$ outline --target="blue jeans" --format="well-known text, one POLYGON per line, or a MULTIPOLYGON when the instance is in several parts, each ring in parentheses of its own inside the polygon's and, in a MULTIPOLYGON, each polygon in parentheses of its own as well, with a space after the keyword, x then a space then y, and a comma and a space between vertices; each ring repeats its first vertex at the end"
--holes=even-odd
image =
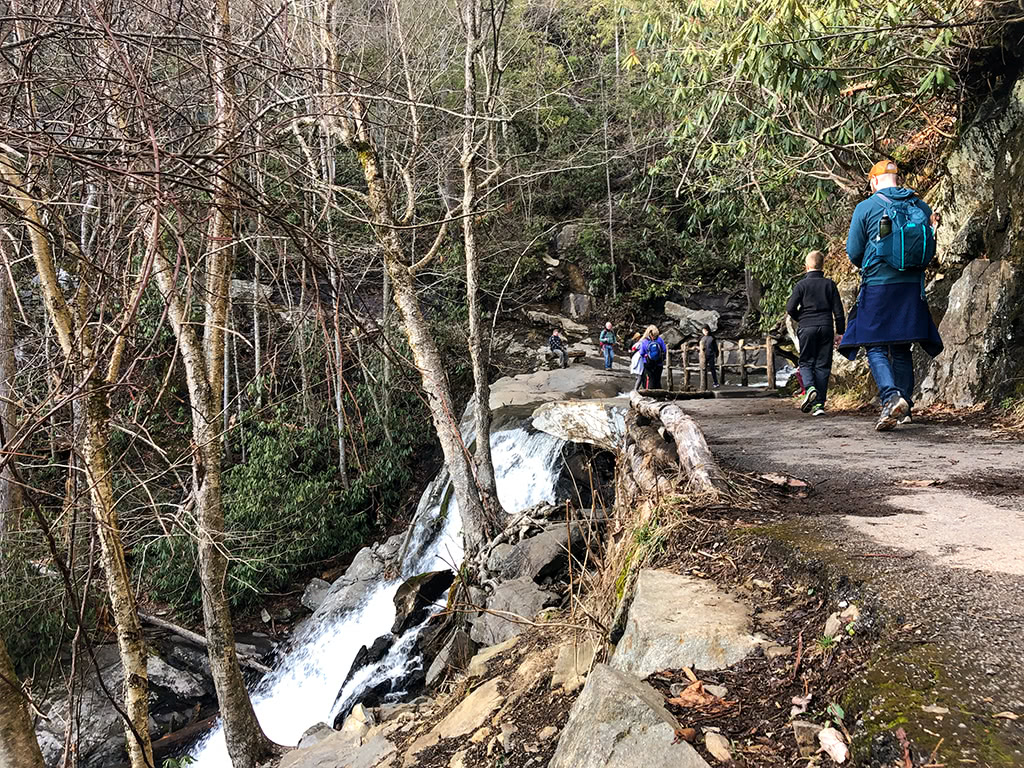
POLYGON ((895 345, 866 347, 867 357, 871 372, 879 391, 880 399, 883 405, 894 395, 901 395, 909 405, 913 405, 912 396, 914 385, 914 372, 910 343, 895 345))
POLYGON ((613 346, 609 344, 605 344, 602 348, 603 356, 604 357, 605 369, 611 369, 613 362, 613 346))

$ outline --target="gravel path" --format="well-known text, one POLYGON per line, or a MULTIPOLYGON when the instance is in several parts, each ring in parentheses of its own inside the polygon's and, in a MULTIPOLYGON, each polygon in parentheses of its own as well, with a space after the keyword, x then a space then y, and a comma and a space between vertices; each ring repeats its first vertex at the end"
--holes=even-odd
POLYGON ((890 723, 895 715, 926 754, 942 738, 939 757, 967 765, 1024 764, 1024 445, 998 439, 990 430, 957 424, 916 423, 886 434, 873 431, 873 414, 839 414, 816 418, 800 413, 791 400, 766 398, 689 401, 681 403, 698 421, 721 464, 749 473, 785 473, 810 482, 815 490, 807 500, 791 500, 787 510, 818 554, 846 565, 877 592, 896 618, 869 679, 878 689, 876 717, 890 723), (924 713, 920 706, 948 707, 950 714, 924 713), (991 717, 1006 710, 1021 716, 1019 721, 991 717))

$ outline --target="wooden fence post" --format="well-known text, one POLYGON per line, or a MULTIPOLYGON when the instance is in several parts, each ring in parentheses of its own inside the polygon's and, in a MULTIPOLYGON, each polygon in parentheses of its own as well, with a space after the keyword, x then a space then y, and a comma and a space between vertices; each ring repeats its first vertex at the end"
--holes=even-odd
POLYGON ((766 338, 766 354, 767 376, 767 386, 768 390, 776 390, 775 369, 775 357, 774 346, 772 337, 769 334, 766 338))
POLYGON ((726 382, 726 365, 727 357, 725 349, 723 345, 719 345, 718 358, 718 366, 719 386, 725 386, 726 382))
POLYGON ((671 360, 672 356, 672 351, 666 348, 666 361, 665 361, 667 380, 667 389, 670 391, 674 391, 674 379, 671 360))
POLYGON ((740 370, 741 386, 746 387, 749 385, 745 339, 739 339, 739 360, 740 370))
POLYGON ((702 393, 707 390, 707 382, 706 357, 704 345, 702 343, 699 347, 699 389, 702 393))
POLYGON ((683 380, 683 390, 689 390, 691 385, 691 375, 689 363, 690 342, 684 342, 682 346, 682 358, 683 380))

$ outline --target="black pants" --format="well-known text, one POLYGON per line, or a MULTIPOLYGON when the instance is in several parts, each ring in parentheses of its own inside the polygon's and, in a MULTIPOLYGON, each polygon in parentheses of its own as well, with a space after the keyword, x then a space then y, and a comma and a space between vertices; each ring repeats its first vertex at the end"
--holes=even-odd
POLYGON ((807 328, 799 327, 797 335, 800 343, 799 368, 805 389, 815 388, 817 395, 815 402, 824 405, 826 399, 833 358, 834 334, 834 326, 816 326, 807 328))
POLYGON ((662 389, 661 378, 662 380, 663 365, 652 365, 648 363, 645 367, 644 371, 641 377, 645 385, 645 389, 662 389))
POLYGON ((717 373, 717 365, 713 362, 707 362, 705 365, 705 369, 711 376, 713 385, 717 387, 719 383, 717 373))

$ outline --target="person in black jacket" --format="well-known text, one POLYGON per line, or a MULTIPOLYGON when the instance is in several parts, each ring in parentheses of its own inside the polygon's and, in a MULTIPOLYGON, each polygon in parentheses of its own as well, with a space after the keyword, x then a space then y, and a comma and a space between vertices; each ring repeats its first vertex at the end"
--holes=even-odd
POLYGON ((832 363, 834 348, 838 346, 845 330, 845 313, 836 283, 823 275, 824 252, 812 251, 805 258, 805 276, 795 286, 787 304, 787 312, 799 325, 797 334, 800 346, 799 355, 799 368, 806 390, 801 406, 802 411, 817 416, 823 415, 832 363))
POLYGON ((709 326, 705 325, 702 329, 702 337, 700 341, 701 346, 704 352, 705 368, 711 375, 713 383, 713 388, 717 389, 719 385, 717 373, 717 362, 719 351, 717 341, 713 335, 709 326))

